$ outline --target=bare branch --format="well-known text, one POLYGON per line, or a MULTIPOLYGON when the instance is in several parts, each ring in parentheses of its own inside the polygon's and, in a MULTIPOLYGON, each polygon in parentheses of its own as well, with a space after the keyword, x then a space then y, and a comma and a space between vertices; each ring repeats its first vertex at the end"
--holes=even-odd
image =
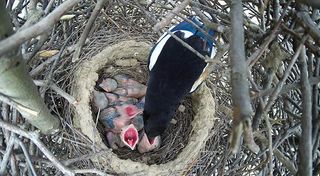
POLYGON ((65 174, 68 175, 73 176, 75 172, 67 168, 50 152, 39 138, 39 134, 38 133, 33 131, 29 132, 18 127, 10 124, 1 120, 0 121, 0 127, 5 128, 5 129, 13 132, 29 139, 38 147, 41 151, 54 165, 56 167, 65 174))
POLYGON ((57 8, 47 16, 41 20, 37 23, 31 26, 30 27, 20 31, 1 41, 0 42, 0 56, 19 46, 26 41, 41 34, 52 27, 55 23, 59 21, 60 17, 68 10, 71 8, 81 0, 73 0, 71 1, 66 1, 57 8))
POLYGON ((22 149, 26 159, 27 164, 28 164, 31 171, 32 175, 36 176, 37 174, 30 158, 30 156, 24 144, 21 140, 17 139, 16 138, 15 142, 18 143, 21 148, 22 149))
POLYGON ((299 175, 310 176, 312 175, 312 122, 312 101, 311 86, 308 78, 307 59, 305 46, 303 46, 301 50, 299 58, 300 62, 301 77, 302 101, 302 114, 301 123, 302 133, 300 137, 299 154, 300 161, 299 165, 298 170, 299 175))
POLYGON ((0 171, 0 175, 4 175, 5 173, 6 167, 8 162, 11 155, 11 154, 15 140, 15 134, 13 133, 11 133, 10 139, 8 143, 7 144, 6 150, 1 162, 0 171))
POLYGON ((88 173, 86 174, 90 173, 102 176, 107 176, 107 174, 99 170, 95 169, 78 169, 74 170, 75 172, 76 173, 81 174, 85 174, 88 173))
MULTIPOLYGON (((76 99, 69 94, 64 91, 63 89, 59 88, 56 84, 52 83, 49 85, 49 89, 50 88, 53 90, 59 95, 66 99, 70 104, 75 105, 76 105, 77 102, 76 99)), ((40 86, 47 86, 45 82, 46 81, 38 80, 34 80, 35 85, 40 86)))
POLYGON ((240 0, 232 0, 231 3, 231 40, 230 49, 231 71, 232 97, 233 103, 233 124, 232 131, 230 137, 230 148, 233 153, 237 152, 240 145, 240 138, 244 129, 246 137, 245 135, 246 140, 244 141, 248 142, 250 149, 251 150, 256 153, 259 151, 259 147, 254 143, 252 135, 252 130, 243 128, 251 127, 251 122, 250 117, 252 112, 250 96, 249 95, 249 87, 247 79, 247 70, 248 68, 246 62, 244 44, 243 12, 242 1, 240 0))
POLYGON ((106 1, 107 0, 98 0, 96 5, 91 15, 83 32, 78 42, 77 42, 75 51, 73 55, 72 61, 74 62, 78 60, 81 53, 82 48, 85 43, 86 40, 93 26, 94 22, 96 19, 106 1))
POLYGON ((298 19, 298 21, 302 23, 302 26, 307 30, 305 31, 310 31, 310 35, 314 40, 317 44, 320 44, 320 30, 319 28, 314 21, 313 21, 308 13, 308 8, 305 6, 303 6, 301 10, 297 13, 298 19))
POLYGON ((154 31, 157 32, 166 26, 170 24, 173 18, 187 6, 190 4, 191 0, 184 0, 182 3, 177 6, 171 11, 167 13, 166 17, 156 24, 153 28, 154 31))
POLYGON ((276 88, 273 92, 272 94, 269 98, 268 102, 265 107, 264 110, 264 112, 268 112, 279 94, 284 84, 290 73, 292 68, 296 61, 299 55, 304 44, 304 43, 308 37, 309 36, 305 36, 302 41, 297 50, 286 70, 281 81, 277 84, 276 88))

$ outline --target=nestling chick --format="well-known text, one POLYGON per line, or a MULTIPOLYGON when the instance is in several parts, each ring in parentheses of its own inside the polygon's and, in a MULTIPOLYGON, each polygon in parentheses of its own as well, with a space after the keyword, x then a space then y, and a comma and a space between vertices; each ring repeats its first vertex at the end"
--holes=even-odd
POLYGON ((122 142, 132 150, 134 150, 136 146, 138 143, 139 139, 139 135, 137 130, 133 124, 130 124, 130 125, 123 127, 120 134, 120 138, 122 142))
POLYGON ((125 145, 120 138, 121 137, 117 134, 110 131, 109 130, 106 135, 108 143, 112 149, 116 149, 115 150, 119 148, 119 147, 121 148, 125 146, 125 145))
POLYGON ((152 139, 148 139, 147 135, 144 133, 141 140, 140 141, 138 145, 138 151, 141 153, 145 153, 156 149, 160 147, 161 143, 161 138, 160 136, 156 136, 156 137, 152 139))
POLYGON ((98 92, 100 91, 93 90, 92 97, 92 101, 93 111, 97 113, 100 110, 105 109, 108 105, 108 100, 104 93, 102 92, 98 92))
POLYGON ((115 90, 117 87, 118 86, 116 81, 114 79, 108 78, 103 79, 102 81, 98 86, 103 89, 103 90, 107 92, 111 92, 115 90))
POLYGON ((117 82, 118 84, 118 88, 113 92, 123 96, 124 96, 136 98, 140 98, 144 96, 146 92, 146 86, 132 79, 125 75, 118 75, 114 76, 114 78, 117 82))

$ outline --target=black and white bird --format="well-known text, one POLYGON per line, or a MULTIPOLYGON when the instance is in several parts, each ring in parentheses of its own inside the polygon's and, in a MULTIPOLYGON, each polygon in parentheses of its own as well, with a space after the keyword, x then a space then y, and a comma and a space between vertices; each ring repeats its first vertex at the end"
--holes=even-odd
MULTIPOLYGON (((206 70, 209 64, 199 57, 192 51, 185 47, 168 33, 163 34, 153 48, 149 56, 148 66, 149 70, 149 78, 147 86, 143 116, 144 122, 144 133, 138 147, 139 151, 142 153, 152 150, 160 145, 160 135, 164 132, 172 118, 177 107, 182 98, 195 90, 202 82, 208 74, 206 70)), ((204 56, 206 55, 210 58, 213 58, 215 54, 215 44, 213 39, 214 31, 207 29, 202 21, 198 17, 194 16, 194 17, 189 18, 194 24, 184 21, 173 27, 169 30, 204 56), (208 32, 207 36, 198 29, 200 28, 208 32)))

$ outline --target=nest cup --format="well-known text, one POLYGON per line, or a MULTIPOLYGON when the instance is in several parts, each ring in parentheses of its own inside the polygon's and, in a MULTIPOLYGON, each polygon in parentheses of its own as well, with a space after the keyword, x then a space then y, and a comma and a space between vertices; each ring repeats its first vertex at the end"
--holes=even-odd
POLYGON ((151 45, 144 42, 130 41, 124 41, 107 47, 95 56, 81 63, 75 73, 71 92, 78 102, 73 110, 74 118, 73 118, 75 127, 80 129, 82 133, 86 135, 94 144, 97 149, 106 150, 106 152, 102 155, 98 155, 91 160, 100 167, 105 166, 107 170, 111 170, 119 174, 140 175, 178 175, 187 171, 188 171, 195 162, 200 153, 200 149, 204 147, 205 143, 209 136, 209 132, 212 128, 214 124, 214 108, 215 106, 213 98, 208 87, 204 83, 191 95, 192 109, 194 112, 194 118, 189 127, 183 127, 192 129, 187 144, 177 156, 176 158, 166 163, 149 165, 139 162, 135 162, 129 159, 121 159, 113 152, 111 148, 108 148, 101 137, 97 128, 96 121, 90 105, 91 93, 93 91, 99 76, 99 71, 116 60, 127 59, 135 59, 141 62, 146 62, 151 48, 151 45))

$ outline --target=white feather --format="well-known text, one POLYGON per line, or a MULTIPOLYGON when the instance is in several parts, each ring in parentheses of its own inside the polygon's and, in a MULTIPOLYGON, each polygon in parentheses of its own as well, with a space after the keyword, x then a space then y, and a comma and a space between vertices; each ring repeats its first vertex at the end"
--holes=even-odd
POLYGON ((216 54, 216 50, 214 44, 211 51, 211 53, 210 58, 213 59, 216 54))
POLYGON ((164 36, 156 46, 153 51, 150 57, 149 68, 150 72, 151 71, 157 60, 161 52, 163 47, 167 41, 171 36, 167 34, 168 35, 164 36))
POLYGON ((207 67, 208 67, 209 64, 208 63, 204 69, 203 69, 202 73, 197 80, 196 80, 191 89, 190 92, 191 94, 195 89, 196 91, 196 88, 205 80, 202 80, 206 78, 203 77, 204 72, 205 72, 207 67))
MULTIPOLYGON (((203 79, 206 79, 203 75, 209 65, 208 63, 204 69, 203 69, 202 73, 197 80, 196 80, 191 89, 190 92, 191 93, 195 90, 196 90, 199 85, 205 80, 203 79)), ((211 54, 210 57, 212 60, 216 54, 216 50, 214 45, 212 48, 211 54)))
MULTIPOLYGON (((163 48, 167 41, 171 36, 170 34, 166 33, 162 35, 158 41, 158 42, 152 53, 150 57, 149 70, 151 71, 154 66, 155 65, 158 58, 163 48)), ((189 31, 185 30, 180 30, 183 34, 183 36, 185 39, 188 38, 193 35, 193 33, 189 31)), ((172 33, 175 33, 179 31, 177 31, 176 31, 172 33)))

